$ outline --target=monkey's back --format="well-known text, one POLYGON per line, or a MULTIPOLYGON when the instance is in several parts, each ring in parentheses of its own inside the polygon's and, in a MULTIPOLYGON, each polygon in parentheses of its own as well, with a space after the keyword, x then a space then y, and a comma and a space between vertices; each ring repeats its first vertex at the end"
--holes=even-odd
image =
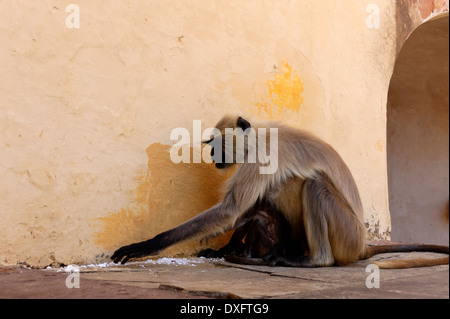
POLYGON ((342 158, 333 147, 321 139, 306 131, 286 126, 276 122, 269 122, 267 127, 278 128, 278 173, 280 180, 287 180, 293 175, 303 179, 314 178, 317 173, 322 173, 328 176, 337 189, 341 190, 342 194, 352 207, 357 217, 363 219, 363 208, 357 186, 350 170, 342 158))

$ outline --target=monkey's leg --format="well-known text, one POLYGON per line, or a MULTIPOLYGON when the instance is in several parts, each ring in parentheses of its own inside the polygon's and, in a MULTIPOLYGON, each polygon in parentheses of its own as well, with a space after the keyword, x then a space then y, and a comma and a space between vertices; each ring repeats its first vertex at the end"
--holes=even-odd
POLYGON ((364 234, 363 225, 342 195, 335 187, 328 177, 318 172, 316 178, 305 181, 302 192, 303 218, 305 225, 306 236, 309 248, 309 256, 305 256, 291 257, 283 256, 271 258, 270 263, 273 265, 280 265, 298 267, 311 267, 330 266, 334 264, 345 264, 357 260, 364 248, 364 234))
POLYGON ((316 178, 306 181, 303 191, 303 202, 306 234, 310 250, 311 263, 318 266, 329 266, 335 263, 340 264, 345 264, 357 260, 364 249, 365 241, 365 227, 341 193, 326 175, 322 174, 318 174, 316 178))

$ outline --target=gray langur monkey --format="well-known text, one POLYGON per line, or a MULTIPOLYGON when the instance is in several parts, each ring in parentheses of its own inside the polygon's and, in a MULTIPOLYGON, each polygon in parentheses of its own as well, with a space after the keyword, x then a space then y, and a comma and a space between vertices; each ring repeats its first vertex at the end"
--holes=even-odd
MULTIPOLYGON (((241 117, 224 116, 216 125, 216 135, 205 143, 212 145, 211 154, 216 167, 220 169, 237 164, 238 168, 227 182, 226 192, 221 202, 182 224, 145 241, 122 247, 115 251, 111 258, 116 262, 126 263, 130 258, 137 258, 156 254, 171 245, 188 239, 210 237, 232 229, 238 229, 249 222, 247 213, 258 207, 264 201, 268 203, 283 215, 289 225, 291 242, 303 242, 307 247, 307 253, 292 257, 274 254, 267 264, 301 267, 315 267, 337 265, 343 265, 384 252, 425 251, 434 251, 448 254, 449 247, 430 245, 402 245, 366 246, 366 230, 363 220, 363 207, 355 181, 349 169, 337 152, 327 143, 305 131, 289 127, 276 122, 250 123, 241 117), (269 162, 266 155, 272 152, 275 147, 278 156, 270 156, 269 162), (261 173, 261 168, 276 167, 268 173, 261 173), (261 129, 265 131, 264 139, 256 138, 261 129), (243 139, 245 143, 237 143, 243 139)), ((431 264, 448 264, 448 257, 417 264, 424 267, 431 264)), ((401 263, 387 265, 391 268, 402 267, 401 263)), ((270 214, 273 210, 269 210, 265 212, 270 214)))

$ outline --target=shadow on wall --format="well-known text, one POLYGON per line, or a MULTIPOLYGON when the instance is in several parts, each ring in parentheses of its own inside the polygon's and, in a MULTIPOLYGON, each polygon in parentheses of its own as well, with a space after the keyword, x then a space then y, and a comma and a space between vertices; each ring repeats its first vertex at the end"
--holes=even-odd
MULTIPOLYGON (((198 163, 183 163, 175 164, 170 160, 169 155, 170 146, 154 143, 146 149, 148 157, 148 169, 146 174, 138 177, 139 183, 134 193, 135 198, 131 207, 123 208, 117 212, 110 212, 105 216, 95 220, 101 230, 94 235, 96 244, 108 250, 114 250, 123 245, 145 240, 174 227, 191 218, 221 201, 221 188, 226 179, 232 175, 232 170, 222 171, 215 168, 214 164, 198 163)), ((163 252, 165 256, 176 255, 185 255, 201 249, 196 239, 172 246, 163 252)), ((210 247, 222 246, 229 238, 229 234, 224 234, 205 243, 210 247)), ((191 147, 191 157, 193 152, 191 147)))

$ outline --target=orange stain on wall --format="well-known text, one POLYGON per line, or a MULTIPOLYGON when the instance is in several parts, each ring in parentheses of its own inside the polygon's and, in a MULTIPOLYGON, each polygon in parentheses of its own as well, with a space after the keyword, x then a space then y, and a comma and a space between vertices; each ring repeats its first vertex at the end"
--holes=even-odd
MULTIPOLYGON (((222 197, 221 188, 223 184, 233 171, 224 172, 215 168, 213 164, 199 163, 186 163, 174 164, 170 159, 169 152, 170 146, 154 143, 147 148, 148 162, 148 169, 146 173, 138 177, 138 184, 133 194, 133 204, 116 212, 110 212, 104 217, 96 218, 100 230, 94 235, 96 244, 108 250, 114 250, 123 245, 145 240, 151 238, 160 233, 176 226, 209 208, 219 202, 222 197)), ((171 247, 162 252, 165 256, 188 255, 200 250, 205 245, 200 245, 198 240, 192 240, 171 247)), ((218 247, 224 245, 229 238, 229 234, 225 234, 209 241, 208 247, 218 247)), ((193 152, 191 147, 191 156, 193 152)))
POLYGON ((298 112, 303 102, 303 99, 301 95, 304 89, 303 84, 300 78, 288 63, 284 61, 282 68, 283 73, 275 75, 275 80, 267 80, 266 84, 268 88, 268 95, 261 100, 255 103, 255 107, 249 111, 261 117, 268 120, 273 119, 278 119, 284 110, 288 110, 294 112, 298 112))

